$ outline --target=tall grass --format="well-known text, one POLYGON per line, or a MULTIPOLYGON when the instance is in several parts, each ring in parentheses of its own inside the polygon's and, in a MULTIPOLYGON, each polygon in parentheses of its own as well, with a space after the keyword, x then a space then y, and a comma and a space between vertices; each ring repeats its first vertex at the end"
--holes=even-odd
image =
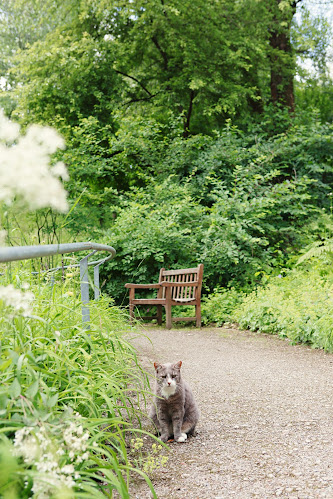
MULTIPOLYGON (((128 436, 140 430, 141 418, 139 401, 149 389, 147 377, 139 365, 135 351, 124 335, 128 327, 124 314, 105 297, 90 304, 91 320, 89 329, 82 328, 79 292, 79 278, 75 272, 68 272, 63 280, 60 274, 53 285, 47 278, 31 276, 29 264, 9 267, 4 267, 1 284, 14 283, 17 288, 25 288, 27 281, 34 294, 33 312, 24 317, 0 299, 0 496, 5 498, 46 497, 112 497, 114 490, 123 498, 129 497, 128 490, 131 472, 143 473, 133 465, 128 449, 128 436)), ((155 496, 149 477, 143 474, 155 496)))

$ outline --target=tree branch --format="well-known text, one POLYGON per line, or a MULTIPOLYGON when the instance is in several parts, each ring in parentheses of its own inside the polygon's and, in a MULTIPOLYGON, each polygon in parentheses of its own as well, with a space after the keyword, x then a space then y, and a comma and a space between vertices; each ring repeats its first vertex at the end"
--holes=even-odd
POLYGON ((154 94, 150 94, 150 96, 149 97, 145 97, 134 99, 134 98, 126 102, 121 107, 129 105, 133 103, 144 101, 148 101, 150 100, 160 93, 159 91, 158 93, 154 94))
POLYGON ((138 83, 143 90, 150 96, 149 98, 153 97, 153 96, 149 90, 136 78, 121 71, 115 69, 115 72, 132 80, 138 83))
POLYGON ((162 57, 164 70, 167 70, 168 68, 168 57, 166 53, 161 47, 156 37, 156 35, 155 34, 152 38, 152 40, 154 44, 160 53, 162 57))

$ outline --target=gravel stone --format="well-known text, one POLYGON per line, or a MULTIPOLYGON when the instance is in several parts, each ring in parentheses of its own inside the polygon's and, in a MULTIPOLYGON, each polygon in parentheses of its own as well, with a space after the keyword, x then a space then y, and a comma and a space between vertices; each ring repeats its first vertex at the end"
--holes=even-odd
MULTIPOLYGON (((235 328, 204 328, 200 329, 180 328, 169 329, 144 326, 144 336, 132 337, 132 343, 137 347, 142 365, 153 375, 153 361, 166 362, 183 360, 182 373, 191 386, 201 411, 201 415, 196 434, 183 444, 171 443, 168 462, 165 468, 158 470, 151 478, 159 499, 240 499, 257 498, 262 499, 279 497, 285 499, 333 499, 333 356, 304 346, 292 346, 288 342, 273 336, 240 331, 235 328)), ((144 499, 153 497, 147 486, 139 477, 133 485, 130 497, 144 499)))

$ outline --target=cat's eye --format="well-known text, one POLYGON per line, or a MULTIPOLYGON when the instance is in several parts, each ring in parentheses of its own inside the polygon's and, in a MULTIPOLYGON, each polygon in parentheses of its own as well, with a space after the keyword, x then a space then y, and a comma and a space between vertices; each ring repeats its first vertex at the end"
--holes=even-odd
POLYGON ((164 378, 168 377, 165 375, 160 376, 163 378, 164 378))
POLYGON ((172 378, 176 378, 176 375, 174 374, 171 375, 172 378))

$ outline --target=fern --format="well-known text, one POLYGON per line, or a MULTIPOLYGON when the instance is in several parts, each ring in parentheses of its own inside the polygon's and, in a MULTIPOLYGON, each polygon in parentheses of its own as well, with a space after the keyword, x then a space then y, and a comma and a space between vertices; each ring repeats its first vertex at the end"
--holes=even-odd
POLYGON ((308 251, 299 258, 296 265, 298 265, 313 258, 323 259, 323 257, 328 257, 333 259, 333 237, 324 241, 318 241, 313 244, 308 251))

